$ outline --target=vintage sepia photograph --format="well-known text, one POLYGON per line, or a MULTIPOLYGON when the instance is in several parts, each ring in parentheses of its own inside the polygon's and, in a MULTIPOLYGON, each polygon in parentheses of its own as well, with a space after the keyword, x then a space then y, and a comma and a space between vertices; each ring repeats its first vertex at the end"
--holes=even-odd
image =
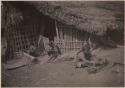
POLYGON ((1 77, 1 81, 2 87, 124 87, 124 25, 124 1, 1 1, 1 77))

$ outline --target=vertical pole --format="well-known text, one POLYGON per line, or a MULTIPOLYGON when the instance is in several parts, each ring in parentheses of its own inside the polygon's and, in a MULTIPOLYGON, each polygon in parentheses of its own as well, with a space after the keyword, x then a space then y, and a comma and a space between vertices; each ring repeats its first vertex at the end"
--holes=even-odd
POLYGON ((64 54, 66 52, 65 47, 66 49, 66 44, 65 46, 66 42, 66 32, 64 28, 64 54))
POLYGON ((59 42, 59 30, 58 29, 56 19, 55 21, 55 25, 56 29, 57 39, 59 42))

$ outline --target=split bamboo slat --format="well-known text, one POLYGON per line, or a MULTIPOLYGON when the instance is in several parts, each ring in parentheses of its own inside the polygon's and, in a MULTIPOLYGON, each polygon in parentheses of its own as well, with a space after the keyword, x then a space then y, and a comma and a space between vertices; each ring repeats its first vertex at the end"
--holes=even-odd
POLYGON ((66 47, 66 31, 64 31, 64 43, 63 41, 64 45, 64 52, 67 52, 65 51, 66 47))
MULTIPOLYGON (((71 41, 71 30, 69 30, 69 41, 71 41)), ((71 51, 71 42, 69 42, 69 51, 71 51)))

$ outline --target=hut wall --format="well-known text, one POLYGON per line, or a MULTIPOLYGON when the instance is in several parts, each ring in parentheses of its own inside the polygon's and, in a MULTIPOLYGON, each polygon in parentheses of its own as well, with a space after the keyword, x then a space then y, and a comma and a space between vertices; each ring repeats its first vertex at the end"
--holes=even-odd
POLYGON ((2 19, 5 20, 7 20, 6 27, 5 26, 6 34, 7 43, 6 58, 7 60, 12 59, 13 59, 14 55, 14 52, 23 50, 28 49, 30 45, 36 45, 38 37, 37 31, 38 27, 38 25, 35 21, 31 20, 33 21, 29 20, 24 20, 24 23, 23 21, 21 25, 19 22, 19 19, 21 22, 21 18, 20 17, 24 16, 21 13, 21 12, 10 6, 9 6, 7 10, 7 11, 6 15, 7 13, 6 19, 2 19))
POLYGON ((61 50, 62 54, 63 53, 70 51, 75 51, 79 50, 82 46, 83 43, 85 39, 85 33, 86 32, 82 31, 76 29, 72 26, 65 25, 60 23, 57 23, 57 27, 58 31, 56 32, 58 32, 58 36, 55 37, 54 41, 56 45, 58 45, 61 50))
POLYGON ((7 56, 6 54, 7 58, 8 59, 12 59, 14 55, 14 52, 28 49, 30 46, 31 45, 37 46, 38 36, 38 34, 36 33, 38 33, 36 29, 37 29, 37 26, 34 24, 35 25, 31 24, 29 25, 25 25, 23 28, 17 29, 12 28, 14 29, 7 29, 7 34, 8 32, 7 36, 8 34, 7 39, 7 56))
POLYGON ((40 32, 40 29, 44 29, 42 28, 41 28, 38 26, 43 24, 41 22, 38 21, 37 17, 35 17, 35 16, 29 19, 25 19, 24 16, 24 14, 20 13, 22 12, 10 5, 6 6, 8 7, 6 15, 7 15, 6 18, 2 19, 5 20, 6 20, 6 25, 5 29, 6 33, 7 44, 6 57, 7 60, 12 59, 13 59, 14 55, 14 52, 19 51, 25 50, 29 48, 32 45, 37 46, 40 32), (41 23, 42 24, 38 24, 40 23, 41 23))

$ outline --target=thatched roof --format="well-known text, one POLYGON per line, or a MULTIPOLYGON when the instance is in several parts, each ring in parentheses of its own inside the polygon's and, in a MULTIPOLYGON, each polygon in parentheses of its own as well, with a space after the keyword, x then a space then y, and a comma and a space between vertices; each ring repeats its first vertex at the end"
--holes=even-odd
POLYGON ((47 2, 26 2, 32 5, 39 11, 45 14, 50 16, 51 17, 60 21, 65 24, 69 25, 73 25, 74 26, 78 29, 86 31, 90 33, 96 33, 97 35, 101 35, 105 33, 108 30, 118 29, 119 25, 120 27, 123 21, 121 23, 121 19, 123 20, 124 13, 123 12, 124 6, 123 2, 101 2, 93 1, 95 2, 85 1, 59 1, 51 1, 47 2), (117 17, 116 16, 116 15, 120 15, 121 18, 117 17))
MULTIPOLYGON (((27 8, 30 9, 34 9, 28 7, 29 5, 34 7, 36 10, 42 14, 44 14, 50 16, 50 17, 67 25, 71 25, 75 27, 76 27, 76 29, 87 31, 87 32, 92 33, 99 35, 101 35, 105 34, 107 30, 111 30, 120 29, 119 27, 122 27, 122 30, 124 25, 123 22, 124 16, 123 9, 124 11, 124 6, 123 2, 106 2, 106 1, 104 2, 100 1, 102 2, 96 1, 92 2, 88 1, 25 1, 25 7, 27 4, 27 8)), ((33 12, 31 15, 35 14, 37 12, 33 12)), ((15 4, 20 4, 19 6, 21 6, 21 5, 19 1, 18 3, 15 4)))

